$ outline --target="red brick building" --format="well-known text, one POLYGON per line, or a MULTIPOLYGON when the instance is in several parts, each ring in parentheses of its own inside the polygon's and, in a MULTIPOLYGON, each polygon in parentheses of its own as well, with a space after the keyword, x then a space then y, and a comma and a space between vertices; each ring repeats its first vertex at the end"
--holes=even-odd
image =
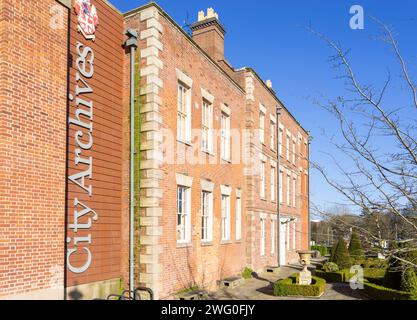
POLYGON ((123 14, 105 0, 77 1, 53 0, 34 3, 1 0, 0 40, 1 46, 0 124, 1 128, 0 155, 0 299, 18 298, 75 299, 103 298, 128 287, 132 275, 135 286, 146 286, 153 290, 157 299, 170 299, 181 290, 197 286, 209 290, 216 289, 219 280, 239 275, 246 266, 257 271, 297 261, 296 251, 308 248, 308 174, 309 136, 276 96, 269 81, 265 82, 250 68, 236 69, 226 60, 224 50, 225 30, 215 10, 199 13, 190 37, 166 12, 153 3, 123 14), (130 114, 131 84, 134 90, 135 154, 130 153, 131 120, 130 114), (127 32, 139 34, 133 59, 127 44, 127 32), (130 180, 132 155, 135 179, 130 180), (129 265, 131 251, 134 255, 133 266, 129 265), (134 79, 130 73, 132 60, 134 64, 134 79), (134 224, 130 224, 130 211, 134 214, 134 224), (134 241, 130 247, 131 234, 134 241))

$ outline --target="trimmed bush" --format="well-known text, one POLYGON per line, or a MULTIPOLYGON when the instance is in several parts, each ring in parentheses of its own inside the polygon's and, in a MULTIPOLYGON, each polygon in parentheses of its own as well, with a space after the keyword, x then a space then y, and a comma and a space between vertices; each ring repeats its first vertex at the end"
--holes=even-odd
POLYGON ((330 255, 331 256, 333 248, 333 247, 328 246, 327 248, 326 246, 327 250, 327 255, 330 255))
POLYGON ((407 269, 404 273, 402 277, 401 284, 401 290, 404 291, 409 292, 414 299, 417 299, 417 277, 416 272, 412 269, 407 269))
POLYGON ((368 268, 364 268, 364 277, 367 278, 383 278, 385 275, 386 269, 368 268))
POLYGON ((325 290, 326 286, 326 280, 316 277, 312 277, 312 285, 299 285, 299 275, 297 274, 288 278, 281 280, 273 284, 274 290, 274 296, 296 296, 313 297, 317 297, 323 294, 325 290))
POLYGON ((339 267, 341 269, 350 268, 351 264, 351 261, 348 249, 345 241, 341 236, 336 247, 334 251, 332 259, 329 261, 336 263, 339 267))
POLYGON ((392 289, 382 286, 378 285, 367 280, 365 280, 364 283, 364 290, 367 295, 377 300, 414 300, 417 299, 410 294, 410 293, 402 291, 392 289))
POLYGON ((327 255, 328 254, 327 247, 322 245, 316 245, 311 247, 311 250, 315 251, 319 251, 321 256, 323 257, 327 255))
POLYGON ((345 272, 343 271, 330 272, 326 272, 322 270, 315 270, 315 276, 324 279, 326 282, 331 283, 341 283, 345 281, 345 272))
POLYGON ((383 278, 379 277, 381 278, 376 278, 368 277, 370 278, 365 278, 366 280, 367 281, 372 284, 375 284, 379 286, 383 286, 383 278))
POLYGON ((332 262, 334 262, 335 253, 337 249, 339 243, 337 240, 337 243, 336 241, 330 251, 330 257, 329 261, 332 262))
POLYGON ((332 262, 328 262, 324 263, 324 264, 322 268, 323 271, 328 272, 335 272, 339 271, 339 269, 338 265, 332 262))
POLYGON ((387 269, 388 265, 387 261, 385 260, 378 259, 372 258, 367 258, 367 259, 356 261, 355 260, 355 264, 357 264, 366 269, 371 268, 383 269, 387 269))
POLYGON ((245 279, 250 279, 252 278, 253 270, 251 268, 247 267, 243 270, 242 275, 242 277, 245 279))
POLYGON ((362 247, 360 238, 359 234, 355 233, 352 233, 351 240, 350 238, 349 251, 350 257, 354 259, 362 259, 365 257, 363 248, 362 247))

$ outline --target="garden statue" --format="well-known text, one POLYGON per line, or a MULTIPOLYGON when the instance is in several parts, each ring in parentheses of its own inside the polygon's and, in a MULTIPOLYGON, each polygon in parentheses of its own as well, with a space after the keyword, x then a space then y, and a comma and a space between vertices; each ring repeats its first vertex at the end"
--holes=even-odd
POLYGON ((308 267, 310 264, 311 260, 311 256, 313 253, 313 251, 297 251, 298 255, 299 253, 300 258, 299 263, 303 266, 303 270, 300 272, 299 277, 299 284, 302 285, 311 285, 312 281, 312 275, 310 271, 309 272, 308 267))

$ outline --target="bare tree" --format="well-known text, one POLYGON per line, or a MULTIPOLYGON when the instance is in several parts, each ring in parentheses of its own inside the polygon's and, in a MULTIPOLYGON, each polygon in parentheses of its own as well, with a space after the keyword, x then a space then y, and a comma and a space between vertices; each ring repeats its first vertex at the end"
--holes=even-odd
MULTIPOLYGON (((409 71, 408 65, 402 55, 392 27, 372 18, 382 31, 380 39, 388 45, 397 61, 402 81, 408 93, 408 104, 404 106, 391 105, 386 98, 387 92, 391 89, 392 77, 388 74, 382 86, 378 89, 375 85, 363 83, 356 73, 349 57, 349 51, 345 51, 342 46, 324 35, 310 28, 309 30, 325 42, 334 52, 330 60, 341 73, 340 77, 346 85, 346 94, 335 98, 325 97, 315 102, 333 115, 337 122, 341 138, 330 138, 331 143, 349 162, 341 161, 333 155, 329 154, 331 160, 336 166, 343 179, 335 179, 322 164, 312 163, 312 168, 316 169, 332 187, 345 197, 349 202, 358 207, 368 215, 368 225, 339 223, 347 228, 353 228, 382 251, 386 241, 398 240, 398 226, 408 231, 406 241, 412 244, 406 248, 399 248, 389 251, 389 255, 413 267, 417 267, 416 262, 404 259, 400 252, 415 249, 417 229, 416 219, 404 212, 406 208, 415 214, 417 210, 417 88, 409 71), (382 216, 389 215, 397 219, 396 232, 382 230, 382 216), (374 224, 375 228, 369 226, 374 224)), ((326 217, 326 213, 314 206, 315 213, 326 217)))

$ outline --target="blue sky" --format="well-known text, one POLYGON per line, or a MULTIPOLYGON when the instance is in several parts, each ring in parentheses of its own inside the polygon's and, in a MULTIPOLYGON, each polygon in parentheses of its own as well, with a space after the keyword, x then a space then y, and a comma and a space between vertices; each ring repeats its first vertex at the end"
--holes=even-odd
MULTIPOLYGON (((392 72, 393 77, 400 76, 396 62, 387 46, 373 37, 378 34, 378 28, 369 17, 374 16, 383 21, 394 26, 399 44, 405 58, 413 67, 411 71, 416 75, 417 46, 414 33, 417 29, 417 1, 410 0, 396 1, 361 0, 357 1, 337 0, 260 1, 192 0, 161 0, 157 3, 181 25, 194 22, 197 18, 197 11, 212 7, 219 13, 220 19, 226 30, 225 56, 235 68, 246 66, 252 67, 265 79, 271 79, 278 96, 306 129, 311 131, 314 139, 310 156, 313 160, 328 168, 338 178, 336 171, 327 157, 322 152, 330 152, 337 156, 337 151, 331 148, 323 130, 329 135, 338 134, 337 127, 333 118, 324 111, 312 103, 312 99, 321 95, 336 97, 345 92, 343 82, 335 79, 336 73, 327 60, 332 53, 324 43, 305 29, 309 25, 333 39, 338 41, 347 49, 351 49, 350 58, 359 78, 380 87, 388 69, 392 72), (349 12, 350 6, 360 4, 365 9, 365 30, 350 30, 349 21, 352 16, 349 12)), ((334 202, 343 202, 343 198, 330 188, 314 170, 311 177, 311 194, 313 203, 330 208, 334 202)), ((394 82, 387 103, 404 104, 404 89, 398 82, 394 82)), ((123 12, 147 3, 147 1, 131 0, 109 0, 123 12)))

